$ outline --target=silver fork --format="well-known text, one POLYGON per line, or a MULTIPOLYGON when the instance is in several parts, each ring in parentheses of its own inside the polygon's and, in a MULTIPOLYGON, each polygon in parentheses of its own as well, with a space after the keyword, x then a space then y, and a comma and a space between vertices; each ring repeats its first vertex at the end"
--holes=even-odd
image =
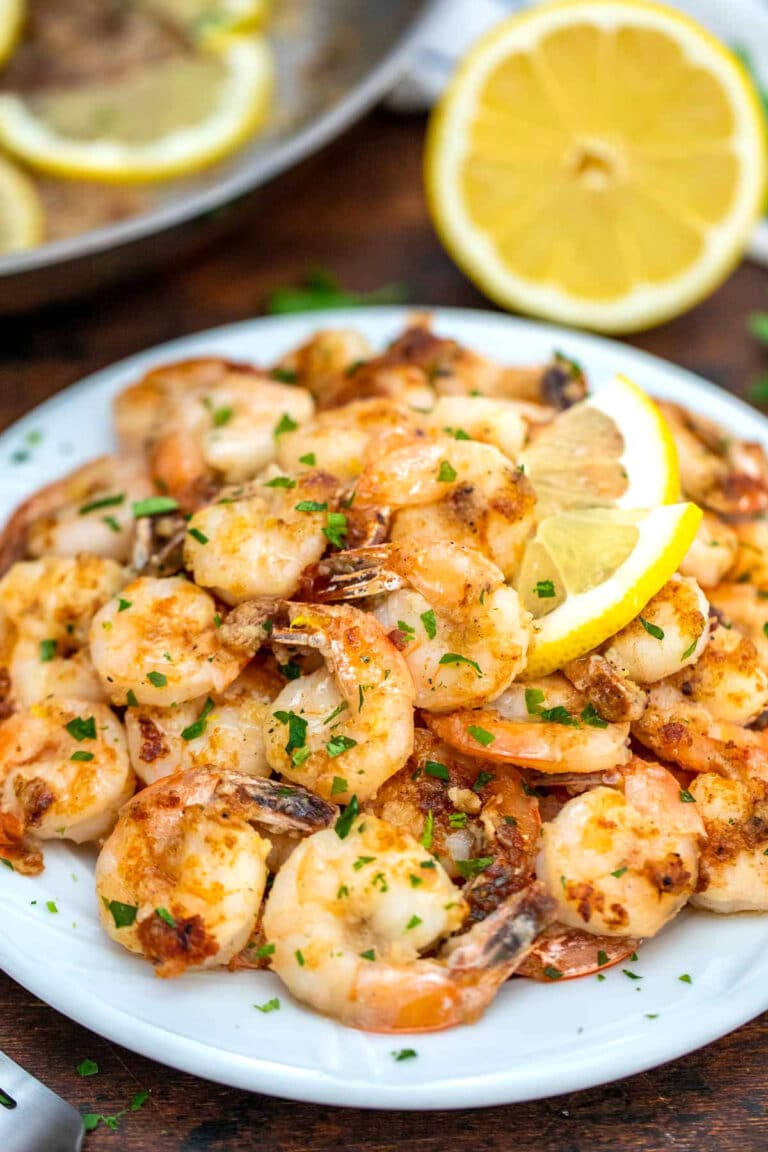
POLYGON ((82 1119, 78 1112, 0 1051, 0 1149, 4 1152, 80 1152, 84 1134, 82 1119))

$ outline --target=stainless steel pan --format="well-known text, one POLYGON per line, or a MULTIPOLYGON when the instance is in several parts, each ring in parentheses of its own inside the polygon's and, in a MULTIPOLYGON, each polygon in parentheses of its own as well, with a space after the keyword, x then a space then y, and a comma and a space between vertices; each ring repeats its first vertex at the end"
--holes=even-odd
POLYGON ((195 244, 201 243, 221 226, 217 210, 311 154, 347 128, 391 87, 405 66, 408 50, 429 0, 275 0, 276 17, 268 32, 276 57, 277 83, 273 111, 266 131, 229 160, 192 179, 155 187, 146 211, 116 223, 0 260, 0 314, 19 311, 91 290, 119 276, 157 265, 195 244))

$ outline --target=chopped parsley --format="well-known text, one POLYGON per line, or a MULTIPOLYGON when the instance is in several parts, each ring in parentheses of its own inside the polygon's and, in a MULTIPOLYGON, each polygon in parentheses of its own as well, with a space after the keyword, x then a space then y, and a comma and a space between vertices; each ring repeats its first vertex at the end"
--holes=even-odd
POLYGON ((434 610, 430 609, 420 615, 420 619, 423 625, 425 631, 429 639, 434 639, 436 635, 437 629, 436 619, 434 610))
POLYGON ((271 378, 279 382, 289 384, 295 384, 298 379, 298 374, 295 370, 279 366, 275 366, 270 372, 271 378))
POLYGON ((465 878, 471 878, 480 874, 488 868, 493 861, 493 857, 479 857, 479 858, 460 860, 455 861, 456 867, 460 875, 465 878))
POLYGON ((94 758, 94 754, 88 751, 76 750, 70 757, 70 761, 79 762, 91 762, 94 758))
POLYGON ((622 973, 628 978, 634 981, 642 979, 643 977, 627 969, 622 969, 622 973))
POLYGON ((299 457, 299 462, 306 465, 313 468, 316 464, 316 454, 312 452, 299 457))
POLYGON ((331 787, 331 796, 345 793, 348 789, 348 783, 346 779, 334 775, 331 787))
POLYGON ((426 817, 422 834, 419 839, 419 843, 428 850, 432 847, 434 835, 434 813, 430 808, 426 817))
POLYGON ((162 907, 155 908, 155 914, 168 925, 172 928, 176 928, 176 920, 166 908, 162 907))
POLYGON ((537 582, 534 588, 535 594, 540 598, 554 598, 556 594, 553 581, 549 580, 543 580, 537 582))
POLYGON ((681 655, 681 660, 685 660, 689 658, 693 653, 697 645, 699 638, 695 638, 691 643, 681 655))
POLYGON ((478 677, 482 678, 483 674, 479 664, 475 661, 463 655, 452 652, 448 652, 443 654, 438 662, 441 665, 466 665, 472 668, 478 677))
POLYGON ((342 701, 323 721, 324 726, 330 723, 346 710, 347 710, 349 704, 345 701, 342 701))
POLYGON ((296 481, 290 477, 286 476, 277 476, 263 484, 264 487, 275 488, 292 489, 296 487, 296 481))
POLYGON ((118 598, 118 613, 121 613, 127 610, 132 606, 132 602, 126 600, 122 598, 118 598))
POLYGON ((129 689, 126 695, 126 702, 127 706, 132 707, 138 707, 138 701, 136 696, 133 690, 129 689))
POLYGON ((648 621, 644 617, 639 616, 640 623, 649 635, 660 641, 664 639, 664 631, 656 625, 648 621))
POLYGON ((336 758, 357 745, 357 741, 350 737, 338 734, 331 737, 325 746, 329 756, 332 758, 336 758))
POLYGON ((615 878, 620 878, 628 871, 628 866, 623 866, 610 873, 615 878))
POLYGON ((165 496, 158 496, 149 498, 133 503, 132 508, 133 514, 135 518, 149 517, 174 511, 178 509, 179 505, 175 499, 165 496))
POLYGON ((326 524, 323 528, 322 532, 332 545, 340 549, 344 548, 344 538, 348 534, 347 520, 345 514, 338 512, 329 512, 326 524))
POLYGON ((132 926, 135 922, 139 907, 115 900, 109 901, 103 898, 103 903, 112 916, 116 929, 132 926))
POLYGON ((692 979, 690 975, 686 973, 679 976, 678 979, 680 981, 688 984, 692 984, 692 979))
POLYGON ((354 861, 352 870, 359 871, 368 864, 373 862, 376 858, 375 856, 361 856, 354 861))
POLYGON ((305 960, 303 954, 298 948, 295 952, 295 958, 299 966, 301 967, 305 966, 305 960))
POLYGON ((99 1067, 96 1062, 86 1057, 81 1063, 76 1066, 76 1070, 79 1076, 84 1078, 96 1075, 99 1071, 99 1067))
POLYGON ((207 719, 214 707, 214 701, 208 696, 203 706, 197 720, 182 730, 181 735, 185 741, 190 741, 199 738, 205 731, 207 724, 207 719))
POLYGON ((213 421, 214 427, 221 427, 229 423, 234 414, 232 407, 223 407, 213 411, 213 421))
POLYGON ((50 900, 46 902, 46 908, 50 914, 58 914, 58 908, 55 901, 50 900))
POLYGON ((391 1055, 397 1063, 409 1059, 417 1057, 417 1051, 411 1048, 405 1048, 398 1050, 392 1051, 391 1055))
POLYGON ((609 957, 607 953, 603 950, 599 950, 597 954, 597 961, 600 966, 605 966, 609 961, 609 957))
POLYGON ((298 423, 287 413, 283 413, 273 432, 273 436, 276 438, 288 432, 295 431, 298 427, 298 423))
POLYGON ((54 639, 45 639, 40 642, 39 648, 40 662, 49 662, 53 660, 56 654, 57 648, 57 641, 54 639))
POLYGON ((375 961, 375 949, 372 948, 367 950, 360 953, 360 957, 371 962, 375 961))
POLYGON ((338 818, 335 824, 335 831, 340 839, 345 839, 348 835, 356 818, 359 814, 359 803, 356 795, 353 795, 345 809, 338 818))
POLYGON ((449 826, 453 829, 466 827, 469 818, 466 812, 455 812, 450 814, 448 818, 449 826))
POLYGON ((274 997, 262 1004, 263 1005, 254 1004, 254 1007, 259 1011, 266 1014, 280 1009, 280 1000, 278 997, 274 997))
POLYGON ((438 761, 427 760, 424 765, 424 773, 435 778, 448 782, 450 778, 449 772, 446 765, 438 761))
POLYGON ((550 709, 541 709, 539 713, 540 718, 544 721, 569 726, 579 727, 579 720, 574 716, 561 704, 550 709))
POLYGON ((545 695, 543 690, 534 688, 525 688, 525 700, 527 712, 531 715, 537 715, 540 711, 545 699, 545 695))
POLYGON ((313 500, 304 500, 295 505, 295 510, 301 512, 310 513, 326 511, 328 507, 327 502, 321 502, 313 500))
POLYGON ((472 791, 478 793, 488 784, 496 779, 495 774, 485 771, 480 771, 472 786, 472 791))
POLYGON ((115 507, 124 503, 125 499, 125 494, 121 493, 95 499, 82 505, 78 510, 78 514, 82 516, 86 515, 94 511, 110 507, 115 507))
POLYGON ((94 716, 84 718, 76 717, 65 725, 66 731, 77 741, 82 741, 88 739, 96 739, 96 726, 94 716))
POLYGON ((154 686, 158 688, 162 688, 167 686, 167 676, 164 674, 156 671, 152 671, 147 674, 147 680, 154 686))
POLYGON ((188 534, 199 543, 202 545, 206 545, 209 541, 209 537, 205 535, 202 531, 195 527, 188 530, 188 534))
POLYGON ((602 718, 590 702, 582 711, 580 715, 582 721, 589 726, 603 729, 608 726, 608 722, 602 718))
POLYGON ((290 659, 287 663, 278 665, 278 670, 287 680, 292 681, 301 677, 302 673, 301 667, 294 659, 290 659))
POLYGON ((495 741, 495 737, 492 733, 481 727, 473 725, 468 725, 467 730, 468 734, 485 748, 495 741))
POLYGON ((695 798, 689 790, 685 789, 680 789, 679 795, 681 802, 686 803, 696 803, 695 798))
POLYGON ((455 481, 457 477, 457 473, 448 460, 444 460, 440 462, 437 478, 438 481, 448 483, 455 481))
POLYGON ((562 978, 563 972, 554 966, 552 965, 546 965, 543 970, 543 974, 550 980, 558 980, 562 978))
POLYGON ((289 754, 297 750, 305 749, 308 724, 307 720, 292 711, 278 711, 273 714, 275 719, 288 726, 288 739, 284 749, 289 754))
POLYGON ((422 923, 422 918, 416 915, 411 916, 411 917, 406 925, 406 931, 410 931, 422 923))
POLYGON ((275 943, 266 943, 255 950, 255 956, 258 958, 263 958, 274 954, 275 950, 275 943))

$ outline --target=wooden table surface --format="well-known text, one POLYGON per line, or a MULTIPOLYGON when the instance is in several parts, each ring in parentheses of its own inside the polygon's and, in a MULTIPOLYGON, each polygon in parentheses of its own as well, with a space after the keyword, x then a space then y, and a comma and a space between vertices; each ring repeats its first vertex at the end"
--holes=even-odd
MULTIPOLYGON (((303 1105, 231 1090, 170 1070, 110 1043, 65 1019, 0 974, 0 1047, 80 1109, 112 1115, 127 1105, 140 1088, 151 1092, 145 1107, 121 1120, 117 1133, 101 1127, 85 1141, 88 1152, 119 1148, 123 1152, 236 1152, 257 1147, 282 1152, 316 1152, 343 1148, 355 1152, 490 1150, 593 1152, 615 1149, 739 1152, 768 1148, 768 1015, 678 1062, 606 1087, 523 1105, 453 1113, 364 1112, 303 1105), (99 1076, 80 1079, 75 1066, 86 1056, 99 1062, 99 1076)), ((365 289, 395 280, 407 283, 413 302, 476 307, 488 306, 441 250, 427 217, 419 176, 423 120, 396 118, 379 111, 331 147, 247 201, 238 211, 237 231, 211 250, 156 277, 110 291, 86 302, 0 322, 0 427, 88 372, 169 338, 260 313, 265 294, 274 286, 296 282, 308 268, 319 265, 336 273, 346 288, 365 289)), ((744 328, 750 310, 768 305, 768 273, 746 263, 715 296, 685 317, 631 341, 743 395, 768 362, 744 328)))

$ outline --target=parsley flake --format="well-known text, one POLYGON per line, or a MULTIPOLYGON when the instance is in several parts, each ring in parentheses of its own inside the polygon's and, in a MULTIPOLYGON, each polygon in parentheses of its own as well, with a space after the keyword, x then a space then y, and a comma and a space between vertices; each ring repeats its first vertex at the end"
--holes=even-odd
POLYGON ((663 630, 656 625, 648 621, 644 617, 640 616, 639 617, 640 622, 647 633, 658 640, 663 640, 665 635, 663 630))

